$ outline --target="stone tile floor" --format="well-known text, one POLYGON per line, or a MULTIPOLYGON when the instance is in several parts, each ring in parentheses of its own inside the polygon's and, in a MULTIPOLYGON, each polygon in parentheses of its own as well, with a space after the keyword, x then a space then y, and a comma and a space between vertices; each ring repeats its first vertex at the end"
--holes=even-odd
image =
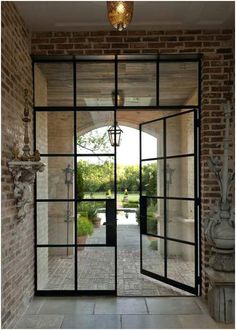
MULTIPOLYGON (((118 281, 118 296, 169 296, 188 295, 187 293, 140 274, 140 247, 139 227, 136 225, 119 225, 117 230, 118 242, 118 267, 117 271, 118 281)), ((114 247, 87 247, 83 250, 78 252, 78 287, 82 290, 114 290, 115 274, 114 247)), ((45 287, 39 289, 54 290, 74 290, 74 259, 72 256, 68 258, 57 256, 50 256, 48 264, 49 269, 48 276, 45 282, 45 287)), ((168 259, 168 270, 174 280, 194 286, 194 271, 194 263, 191 261, 187 261, 182 258, 176 256, 168 259)), ((163 271, 163 257, 159 251, 149 249, 150 242, 147 238, 143 240, 143 264, 146 269, 162 275, 163 271)), ((99 229, 95 229, 93 236, 88 239, 87 243, 92 244, 99 243, 103 243, 105 227, 101 226, 99 229)))
POLYGON ((147 298, 141 297, 129 297, 125 298, 117 297, 39 297, 35 297, 24 314, 19 320, 15 327, 17 329, 114 329, 118 328, 123 329, 168 329, 172 328, 177 329, 219 329, 234 328, 234 324, 225 324, 215 322, 208 314, 207 307, 204 301, 198 297, 151 297, 147 298))

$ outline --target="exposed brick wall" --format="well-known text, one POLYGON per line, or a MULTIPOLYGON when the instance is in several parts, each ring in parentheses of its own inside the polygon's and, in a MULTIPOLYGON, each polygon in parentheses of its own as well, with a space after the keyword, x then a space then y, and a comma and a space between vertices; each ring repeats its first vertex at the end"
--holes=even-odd
MULTIPOLYGON (((212 150, 213 154, 221 156, 223 152, 223 133, 224 122, 222 109, 222 105, 227 97, 233 98, 229 93, 232 89, 233 79, 234 75, 233 71, 234 59, 234 36, 232 30, 182 30, 178 31, 130 31, 118 32, 114 31, 78 32, 49 32, 33 33, 32 38, 32 54, 43 55, 71 55, 134 54, 173 53, 203 53, 202 68, 202 112, 201 123, 202 127, 201 136, 201 149, 202 155, 201 159, 202 209, 202 223, 210 207, 219 196, 219 189, 214 176, 210 173, 206 164, 206 160, 212 150)), ((205 275, 204 268, 208 263, 209 253, 202 229, 202 235, 203 295, 207 295, 208 284, 208 280, 205 275)))
MULTIPOLYGON (((12 2, 2 2, 2 105, 2 199, 2 262, 1 266, 2 274, 2 327, 4 328, 13 326, 25 308, 33 294, 34 282, 34 241, 33 218, 33 211, 31 207, 25 219, 22 223, 17 223, 15 219, 16 211, 15 202, 13 194, 13 181, 8 169, 7 162, 12 158, 11 149, 14 142, 19 142, 22 149, 23 137, 23 127, 21 119, 23 114, 24 104, 24 88, 29 89, 29 96, 30 104, 32 104, 32 77, 30 53, 30 35, 25 27, 24 23, 18 14, 12 2)), ((32 136, 30 128, 30 135, 32 136)))

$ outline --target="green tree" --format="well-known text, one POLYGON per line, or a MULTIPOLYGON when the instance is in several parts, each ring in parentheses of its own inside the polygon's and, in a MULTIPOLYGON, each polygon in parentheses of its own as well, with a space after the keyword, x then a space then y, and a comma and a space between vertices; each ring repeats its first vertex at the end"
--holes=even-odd
POLYGON ((84 182, 83 173, 80 166, 77 166, 77 197, 78 199, 82 199, 84 196, 84 182))

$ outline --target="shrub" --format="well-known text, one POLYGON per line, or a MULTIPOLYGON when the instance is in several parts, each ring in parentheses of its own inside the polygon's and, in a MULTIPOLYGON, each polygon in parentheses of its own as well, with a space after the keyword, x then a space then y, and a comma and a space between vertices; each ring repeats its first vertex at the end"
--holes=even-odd
POLYGON ((80 218, 77 223, 78 228, 77 231, 78 236, 84 236, 91 235, 93 232, 93 226, 91 222, 85 218, 80 218))
POLYGON ((88 208, 88 213, 87 213, 88 215, 88 219, 90 220, 94 220, 92 219, 96 218, 97 214, 97 208, 94 206, 90 206, 89 210, 88 208))
POLYGON ((137 201, 131 201, 127 202, 122 202, 123 209, 124 208, 138 208, 138 206, 139 202, 137 201))

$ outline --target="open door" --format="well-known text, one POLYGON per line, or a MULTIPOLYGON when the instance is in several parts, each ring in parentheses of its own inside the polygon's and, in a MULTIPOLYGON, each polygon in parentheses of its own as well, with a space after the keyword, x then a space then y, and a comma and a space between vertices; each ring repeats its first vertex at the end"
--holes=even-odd
POLYGON ((200 202, 199 193, 199 152, 198 148, 199 132, 199 122, 197 110, 194 109, 140 124, 140 201, 141 273, 145 275, 196 295, 200 294, 200 275, 199 260, 200 256, 199 243, 200 234, 199 229, 200 202), (156 146, 151 148, 144 140, 147 133, 155 137, 156 146))

